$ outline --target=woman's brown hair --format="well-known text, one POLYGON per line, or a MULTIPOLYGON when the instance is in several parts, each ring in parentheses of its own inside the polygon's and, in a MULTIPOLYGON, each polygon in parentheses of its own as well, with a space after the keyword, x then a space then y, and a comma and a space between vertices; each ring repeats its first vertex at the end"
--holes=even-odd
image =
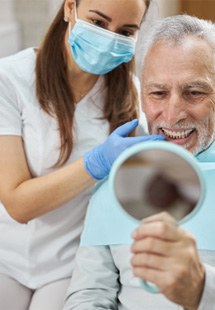
MULTIPOLYGON (((37 97, 43 110, 57 119, 59 128, 60 142, 61 140, 60 154, 55 166, 61 166, 68 160, 73 148, 73 136, 72 132, 75 109, 75 100, 67 73, 67 69, 65 45, 65 35, 68 25, 64 20, 64 2, 52 23, 37 54, 36 69, 36 91, 37 97)), ((107 88, 107 96, 105 99, 104 113, 103 118, 108 120, 110 124, 110 133, 120 125, 128 121, 138 117, 138 94, 133 82, 133 74, 135 70, 134 59, 128 63, 124 63, 111 72, 105 75, 105 80, 107 88)), ((147 7, 150 0, 145 0, 147 7)), ((82 0, 76 0, 77 5, 82 0)))

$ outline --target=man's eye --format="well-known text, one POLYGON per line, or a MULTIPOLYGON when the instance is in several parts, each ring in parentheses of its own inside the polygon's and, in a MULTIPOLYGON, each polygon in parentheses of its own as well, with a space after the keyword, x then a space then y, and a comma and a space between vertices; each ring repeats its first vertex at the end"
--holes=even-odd
POLYGON ((151 92, 150 95, 152 95, 154 97, 160 98, 165 96, 166 93, 163 91, 153 91, 155 92, 151 92))
POLYGON ((196 90, 190 90, 186 92, 185 91, 185 96, 187 97, 198 98, 196 97, 201 97, 207 94, 204 93, 204 92, 196 90))
POLYGON ((192 91, 189 93, 193 96, 197 96, 202 95, 205 93, 198 91, 192 91))

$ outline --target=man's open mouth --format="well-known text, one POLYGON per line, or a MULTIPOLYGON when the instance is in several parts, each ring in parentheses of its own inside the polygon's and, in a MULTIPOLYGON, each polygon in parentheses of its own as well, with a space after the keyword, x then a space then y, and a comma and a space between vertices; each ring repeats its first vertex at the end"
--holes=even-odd
POLYGON ((165 128, 161 127, 160 129, 167 138, 174 139, 185 139, 194 132, 195 129, 194 128, 188 129, 172 130, 165 128))

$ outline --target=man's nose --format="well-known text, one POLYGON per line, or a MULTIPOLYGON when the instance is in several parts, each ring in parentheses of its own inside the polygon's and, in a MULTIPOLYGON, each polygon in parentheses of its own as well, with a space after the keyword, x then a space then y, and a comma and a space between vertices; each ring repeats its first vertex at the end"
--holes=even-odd
POLYGON ((186 119, 187 115, 186 103, 184 102, 183 98, 178 95, 174 94, 169 98, 167 108, 166 106, 166 111, 164 111, 165 118, 167 123, 173 124, 177 123, 179 121, 186 119))

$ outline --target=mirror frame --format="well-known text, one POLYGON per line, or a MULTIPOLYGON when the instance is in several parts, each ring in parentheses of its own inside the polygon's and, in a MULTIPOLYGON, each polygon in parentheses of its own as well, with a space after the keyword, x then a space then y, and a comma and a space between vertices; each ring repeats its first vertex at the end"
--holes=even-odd
POLYGON ((129 218, 138 223, 141 221, 133 217, 125 211, 118 199, 115 190, 115 180, 118 170, 124 162, 132 156, 137 155, 137 154, 146 150, 162 150, 171 152, 175 154, 188 162, 195 171, 200 183, 200 188, 201 190, 199 199, 197 204, 195 208, 187 215, 178 222, 178 224, 182 224, 186 222, 196 214, 199 210, 201 206, 205 196, 205 186, 204 177, 197 160, 195 159, 194 155, 182 147, 171 142, 161 141, 152 141, 148 142, 143 142, 135 145, 125 150, 117 159, 114 163, 111 170, 109 177, 109 182, 111 193, 118 203, 122 210, 129 218))

